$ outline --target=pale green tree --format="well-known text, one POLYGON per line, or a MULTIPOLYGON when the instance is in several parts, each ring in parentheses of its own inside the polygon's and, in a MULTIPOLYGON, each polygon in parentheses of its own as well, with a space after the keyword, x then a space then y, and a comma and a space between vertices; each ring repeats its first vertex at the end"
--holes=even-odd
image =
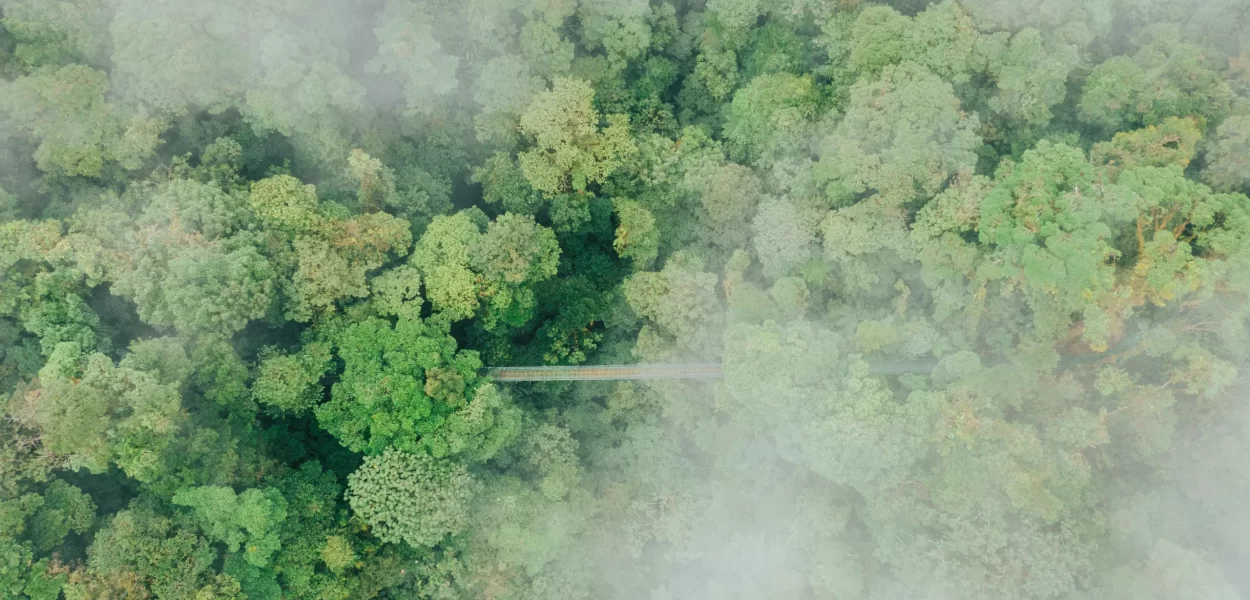
POLYGON ((388 449, 382 455, 366 458, 360 468, 349 476, 346 497, 354 512, 369 525, 374 535, 385 541, 397 543, 402 542, 416 548, 437 546, 448 536, 460 533, 470 526, 469 503, 475 491, 475 481, 462 464, 388 449))
POLYGON ((435 37, 431 18, 422 3, 389 1, 377 15, 374 30, 378 43, 378 54, 365 66, 368 71, 392 76, 403 86, 406 105, 408 113, 429 113, 439 98, 455 90, 458 84, 456 73, 459 62, 457 58, 446 53, 435 37))
POLYGON ((978 121, 977 116, 960 110, 959 101, 950 85, 918 65, 908 63, 895 67, 886 67, 876 81, 862 81, 853 87, 845 116, 821 145, 821 157, 816 174, 818 181, 824 182, 830 202, 841 205, 853 202, 867 192, 876 191, 888 201, 901 203, 934 195, 957 172, 973 168, 981 141, 976 132, 978 121))
POLYGON ((1216 188, 1222 191, 1250 190, 1250 162, 1246 161, 1250 153, 1250 116, 1235 116, 1227 119, 1218 127, 1213 145, 1207 157, 1207 166, 1204 172, 1204 179, 1216 188))
POLYGON ((46 172, 71 176, 102 177, 110 167, 133 171, 141 168, 162 142, 160 136, 166 125, 160 120, 141 113, 130 113, 108 100, 109 83, 107 73, 82 65, 67 65, 59 69, 45 68, 0 86, 0 111, 8 115, 16 128, 26 131, 38 144, 33 156, 40 168, 46 172))
POLYGON ((776 150, 778 145, 790 142, 792 137, 800 133, 815 115, 818 95, 810 77, 783 73, 760 75, 735 92, 726 114, 724 136, 746 157, 755 158, 776 150))
POLYGON ((1182 41, 1175 27, 1159 26, 1144 32, 1140 48, 1131 56, 1115 56, 1096 66, 1087 79, 1081 93, 1078 115, 1081 121, 1111 132, 1158 123, 1168 116, 1199 116, 1210 120, 1219 118, 1229 109, 1232 97, 1230 88, 1216 70, 1212 58, 1199 46, 1182 41))
POLYGON ((600 128, 601 115, 592 104, 594 90, 586 81, 558 76, 551 90, 539 93, 520 118, 521 132, 534 140, 534 147, 523 152, 518 157, 521 168, 533 187, 548 195, 571 191, 584 191, 588 185, 602 182, 615 168, 621 157, 630 153, 634 147, 628 131, 628 118, 623 115, 608 115, 606 128, 600 128))
POLYGON ((219 486, 205 486, 181 490, 172 497, 173 504, 187 507, 191 512, 195 521, 209 538, 224 544, 230 552, 237 552, 250 564, 261 566, 268 564, 276 552, 280 551, 282 545, 276 531, 287 515, 287 504, 280 492, 273 488, 253 488, 237 494, 231 488, 219 486))

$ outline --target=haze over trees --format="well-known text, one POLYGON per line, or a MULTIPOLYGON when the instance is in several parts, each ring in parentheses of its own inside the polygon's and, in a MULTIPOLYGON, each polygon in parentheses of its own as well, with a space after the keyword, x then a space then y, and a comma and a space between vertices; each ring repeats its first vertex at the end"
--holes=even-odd
POLYGON ((453 2, 437 0, 0 0, 0 583, 0 600, 735 599, 1125 600, 1250 598, 1250 467, 1250 365, 1250 4, 1245 0, 891 0, 526 0, 453 2), (721 362, 721 381, 495 383, 484 366, 721 362), (891 375, 869 369, 870 360, 905 366, 891 375))

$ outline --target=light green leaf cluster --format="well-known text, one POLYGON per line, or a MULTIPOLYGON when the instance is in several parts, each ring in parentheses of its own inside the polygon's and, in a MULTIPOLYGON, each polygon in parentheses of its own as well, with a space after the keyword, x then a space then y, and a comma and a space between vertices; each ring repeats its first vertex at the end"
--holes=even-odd
POLYGON ((322 343, 311 343, 303 346, 298 353, 291 355, 268 353, 260 360, 258 372, 252 387, 252 396, 259 403, 269 405, 286 412, 299 413, 306 411, 320 402, 323 398, 324 389, 319 382, 330 367, 331 355, 329 345, 322 343))
POLYGON ((130 476, 141 481, 151 480, 162 472, 165 452, 179 433, 185 416, 181 409, 178 383, 162 383, 152 374, 117 365, 103 353, 85 354, 77 343, 65 342, 57 345, 40 374, 41 387, 13 397, 8 410, 29 426, 41 432, 45 448, 64 456, 73 465, 100 473, 114 463, 130 476))
POLYGON ((204 486, 181 490, 171 499, 175 505, 187 507, 193 513, 195 521, 210 539, 224 543, 229 551, 239 553, 249 563, 256 566, 266 566, 282 546, 277 531, 287 514, 286 502, 279 491, 273 488, 252 488, 238 494, 228 487, 216 486, 204 486))
POLYGON ((330 400, 316 407, 315 413, 320 425, 353 451, 377 454, 392 446, 407 451, 422 449, 422 439, 438 430, 457 406, 465 404, 476 386, 477 370, 482 365, 475 351, 457 351, 457 341, 450 336, 445 322, 402 319, 393 325, 376 317, 349 325, 333 339, 336 356, 345 364, 337 382, 332 386, 330 400), (447 378, 459 380, 458 390, 440 390, 440 382, 447 378))
POLYGON ((849 204, 866 194, 876 192, 889 202, 902 203, 935 195, 950 178, 961 171, 973 169, 981 142, 977 132, 979 118, 963 111, 952 87, 919 65, 906 63, 885 68, 877 81, 862 81, 851 88, 851 96, 845 115, 832 134, 821 143, 821 160, 816 169, 816 178, 825 185, 830 202, 839 205, 849 204))
POLYGON ((107 73, 82 65, 68 65, 57 69, 45 68, 0 86, 0 113, 5 113, 14 125, 28 132, 38 143, 34 157, 40 169, 46 172, 70 176, 101 177, 109 175, 108 169, 135 170, 141 168, 161 143, 160 136, 165 126, 158 120, 141 113, 128 113, 108 100, 109 81, 107 73))
POLYGON ((1211 120, 1221 117, 1230 107, 1232 95, 1228 84, 1215 69, 1210 57, 1198 46, 1181 41, 1176 29, 1162 25, 1145 31, 1139 50, 1131 56, 1115 56, 1098 65, 1089 75, 1082 90, 1079 106, 1079 118, 1084 122, 1107 131, 1117 131, 1158 123, 1169 116, 1196 116, 1211 120))
POLYGON ((355 512, 368 524, 375 535, 386 542, 402 542, 416 548, 437 546, 449 536, 461 533, 469 526, 469 503, 475 494, 476 482, 462 465, 449 461, 388 449, 379 456, 367 457, 362 466, 348 478, 347 501, 355 512))
POLYGON ((534 148, 520 153, 518 161, 526 177, 534 188, 550 196, 562 192, 585 191, 588 185, 600 183, 613 171, 621 157, 633 152, 633 143, 628 134, 628 118, 623 115, 608 115, 606 128, 600 129, 600 114, 593 105, 594 90, 586 81, 558 76, 551 90, 539 93, 520 118, 521 132, 534 140, 534 148))
POLYGON ((430 17, 422 4, 393 0, 387 2, 384 9, 378 13, 374 31, 378 41, 378 54, 365 66, 368 71, 395 76, 403 84, 408 113, 430 113, 436 99, 455 90, 458 84, 456 76, 459 59, 444 52, 441 45, 434 37, 430 17))

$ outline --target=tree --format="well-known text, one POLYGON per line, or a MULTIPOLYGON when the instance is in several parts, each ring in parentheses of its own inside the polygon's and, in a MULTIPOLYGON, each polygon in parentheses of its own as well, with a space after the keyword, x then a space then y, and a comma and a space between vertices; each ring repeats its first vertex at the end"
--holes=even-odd
POLYGON ((485 64, 477 80, 474 100, 482 106, 482 112, 475 117, 475 129, 479 140, 506 149, 512 149, 518 142, 519 117, 531 103, 535 95, 541 92, 543 87, 542 81, 531 73, 530 67, 521 56, 505 55, 491 59, 485 64))
POLYGON ((1182 42, 1174 28, 1159 25, 1144 32, 1137 52, 1131 56, 1114 56, 1093 69, 1082 90, 1078 113, 1081 121, 1109 132, 1156 124, 1170 116, 1196 116, 1211 120, 1219 119, 1229 107, 1232 96, 1228 85, 1211 66, 1211 58, 1198 46, 1182 42))
POLYGON ((699 197, 702 210, 698 214, 698 219, 706 229, 705 235, 709 242, 728 249, 745 248, 750 235, 751 218, 762 195, 762 185, 758 177, 748 168, 735 163, 726 163, 714 168, 696 171, 687 175, 686 185, 694 188, 699 197))
POLYGON ((794 135, 798 134, 815 114, 818 97, 810 77, 778 73, 758 76, 736 92, 726 114, 724 137, 735 145, 742 157, 756 158, 774 150, 776 144, 789 142, 794 135))
POLYGON ((1150 551, 1148 560, 1141 564, 1117 568, 1110 573, 1100 591, 1110 598, 1205 598, 1213 600, 1232 600, 1242 597, 1227 580, 1220 568, 1193 551, 1164 539, 1159 539, 1150 551))
POLYGON ((726 331, 724 360, 727 385, 723 388, 722 401, 735 420, 776 440, 788 459, 809 468, 840 485, 849 485, 865 494, 887 482, 904 480, 908 468, 927 453, 923 432, 929 427, 943 398, 916 392, 903 403, 894 402, 881 381, 866 377, 865 365, 854 360, 838 363, 840 353, 833 333, 799 320, 783 325, 770 321, 760 325, 737 325, 726 331), (844 369, 842 377, 830 377, 831 372, 844 369))
POLYGON ((275 352, 265 352, 259 362, 258 373, 252 387, 252 394, 256 401, 284 411, 296 413, 307 411, 322 400, 324 390, 320 383, 323 376, 330 368, 331 353, 328 344, 314 342, 304 345, 295 355, 282 355, 275 352))
POLYGON ((456 72, 459 60, 445 53, 433 34, 430 17, 420 4, 389 1, 378 15, 374 31, 378 41, 378 53, 366 66, 367 71, 395 76, 403 85, 408 114, 429 113, 435 100, 457 88, 456 72))
POLYGON ((158 111, 182 113, 194 108, 223 108, 235 100, 231 91, 242 92, 251 81, 248 67, 255 62, 242 48, 226 37, 232 34, 246 40, 248 18, 236 19, 239 15, 252 13, 256 6, 233 2, 198 10, 175 3, 164 3, 144 9, 139 2, 117 2, 109 25, 113 50, 110 57, 115 66, 114 77, 121 95, 131 102, 158 111))
MULTIPOLYGON (((281 255, 278 259, 284 268, 280 284, 286 298, 285 315, 293 320, 308 321, 316 314, 330 310, 336 302, 349 298, 368 297, 367 274, 383 265, 391 255, 406 256, 412 240, 410 226, 406 221, 381 212, 366 213, 349 218, 337 218, 326 213, 318 199, 316 189, 288 175, 277 175, 252 184, 249 201, 253 211, 263 224, 281 233, 281 255)), ((369 160, 361 154, 357 159, 362 176, 369 160)))
MULTIPOLYGON (((519 37, 520 49, 527 63, 538 75, 549 78, 567 74, 574 57, 575 49, 573 42, 565 39, 554 25, 538 20, 529 20, 522 26, 519 37)), ((560 17, 558 21, 563 22, 564 18, 560 17)))
POLYGON ((483 166, 474 168, 472 177, 473 181, 483 186, 483 200, 492 205, 500 205, 505 211, 525 215, 536 215, 545 203, 541 194, 531 186, 516 160, 504 153, 496 153, 485 161, 483 166))
POLYGON ((477 370, 481 365, 476 352, 457 350, 456 340, 449 335, 449 323, 437 320, 401 319, 394 325, 377 318, 370 318, 347 326, 332 339, 335 353, 345 366, 331 389, 330 400, 314 408, 316 417, 323 428, 337 437, 342 444, 353 451, 379 454, 389 447, 411 452, 422 451, 426 437, 442 427, 451 413, 468 403, 477 385, 477 370))
POLYGON ((1098 31, 1110 24, 1109 2, 1074 2, 1070 0, 1047 0, 1035 6, 1035 10, 1027 11, 1018 11, 1018 6, 1004 0, 970 0, 961 3, 974 18, 979 28, 983 30, 1021 29, 1025 27, 1056 28, 1069 24, 1079 24, 1088 29, 1098 31))
POLYGON ((231 488, 220 486, 205 486, 180 490, 172 499, 173 504, 188 507, 200 528, 211 539, 224 543, 228 551, 240 553, 248 563, 257 566, 267 565, 281 546, 277 531, 287 514, 287 504, 277 489, 269 488, 252 488, 237 495, 231 488))
POLYGON ((655 223, 655 217, 645 208, 635 201, 627 199, 617 199, 614 203, 619 222, 613 247, 621 258, 631 258, 636 270, 642 270, 650 266, 658 256, 659 236, 655 223))
POLYGON ((462 465, 421 455, 388 449, 380 455, 366 458, 361 467, 349 477, 346 497, 353 510, 369 525, 376 536, 385 541, 395 543, 403 542, 415 548, 438 546, 447 536, 460 533, 469 526, 468 504, 474 495, 475 481, 462 465))
POLYGON ((509 394, 492 384, 484 384, 477 388, 467 406, 451 414, 443 426, 428 437, 424 444, 429 453, 436 458, 452 456, 469 463, 484 462, 492 458, 517 437, 523 424, 523 412, 513 403, 509 394))
POLYGON ((533 281, 542 281, 555 275, 558 263, 559 251, 555 236, 550 230, 535 223, 532 217, 505 213, 490 223, 484 235, 472 246, 470 260, 475 269, 489 280, 513 285, 533 281))
POLYGON ((275 270, 269 260, 259 252, 256 238, 239 232, 254 220, 238 196, 223 191, 215 184, 175 179, 156 190, 137 227, 117 250, 121 255, 114 266, 114 291, 135 302, 140 316, 145 322, 158 327, 173 327, 185 333, 231 334, 267 312, 275 292, 275 270))
POLYGON ((1219 191, 1234 191, 1250 189, 1250 165, 1246 161, 1250 147, 1250 116, 1235 116, 1227 119, 1219 126, 1214 144, 1207 157, 1207 166, 1204 173, 1204 179, 1219 191))
POLYGON ((830 202, 839 205, 849 204, 871 191, 877 191, 887 202, 902 203, 936 194, 950 177, 962 170, 970 170, 976 163, 976 152, 982 143, 976 132, 979 119, 960 110, 959 101, 950 85, 921 67, 911 63, 885 68, 879 80, 871 82, 862 81, 853 87, 845 116, 821 146, 821 158, 814 175, 824 184, 830 202))
POLYGON ((322 227, 323 217, 319 214, 316 187, 304 184, 291 175, 279 175, 261 180, 252 184, 249 196, 249 203, 252 210, 264 225, 268 228, 294 234, 309 233, 322 227))
POLYGON ((211 566, 218 555, 209 541, 197 535, 188 523, 157 512, 147 503, 136 503, 129 508, 116 513, 96 536, 90 549, 87 569, 69 582, 65 594, 70 598, 83 598, 113 595, 141 594, 148 590, 162 598, 183 598, 210 597, 239 598, 238 582, 229 576, 216 574, 211 566))
POLYGON ((482 234, 479 226, 466 211, 450 216, 437 216, 415 245, 409 262, 422 273, 425 283, 426 294, 434 309, 453 321, 468 318, 474 314, 479 305, 476 283, 469 267, 471 249, 482 234))
POLYGON ((931 5, 914 17, 907 17, 884 5, 865 7, 857 16, 851 30, 851 53, 849 58, 851 68, 870 77, 878 75, 885 67, 907 61, 915 62, 948 81, 967 79, 973 63, 973 53, 978 41, 978 34, 971 18, 960 4, 948 0, 931 5))
POLYGON ((100 65, 109 57, 111 48, 107 27, 107 4, 100 2, 78 2, 68 5, 50 6, 33 0, 14 0, 5 3, 5 13, 2 22, 13 42, 12 52, 17 63, 27 72, 46 65, 60 66, 71 63, 100 65))
POLYGON ((753 247, 767 277, 775 278, 791 273, 808 260, 812 254, 816 231, 816 221, 820 214, 803 206, 797 206, 795 201, 778 198, 768 198, 761 203, 752 223, 753 247))
POLYGON ((623 115, 611 115, 607 117, 608 126, 600 131, 600 114, 592 105, 595 90, 585 81, 557 76, 551 90, 539 93, 520 118, 521 133, 534 139, 534 148, 520 153, 518 160, 526 178, 534 188, 549 196, 562 192, 585 191, 588 185, 602 182, 616 167, 618 161, 632 150, 633 145, 628 134, 628 118, 623 115))
POLYGON ((93 528, 96 518, 96 503, 79 488, 55 478, 44 490, 33 515, 29 518, 29 536, 36 551, 45 552, 61 545, 65 538, 71 531, 81 534, 87 534, 93 528))
POLYGON ((242 328, 251 320, 263 316, 269 307, 274 290, 274 273, 271 264, 246 240, 232 240, 210 245, 184 244, 186 232, 154 227, 138 234, 140 247, 135 258, 135 269, 118 276, 114 288, 120 295, 135 299, 141 318, 152 325, 175 328, 185 333, 210 332, 215 335, 228 335, 242 328))
POLYGON ((1013 124, 1027 128, 1046 127, 1053 117, 1053 108, 1064 100, 1066 93, 1066 82, 1071 71, 1080 64, 1079 48, 1047 35, 1034 28, 1027 28, 1012 35, 1002 32, 982 37, 977 46, 977 59, 996 81, 994 94, 988 101, 989 108, 1013 124))
POLYGON ((719 40, 730 48, 739 48, 745 43, 747 34, 755 25, 760 16, 764 13, 766 8, 757 0, 710 0, 706 9, 709 16, 714 22, 719 40))
POLYGON ((67 65, 59 69, 45 68, 0 87, 0 108, 16 126, 26 130, 38 143, 34 157, 40 169, 50 173, 71 176, 100 177, 106 175, 105 166, 133 170, 139 169, 160 144, 164 125, 158 120, 139 113, 129 114, 106 99, 109 85, 107 74, 83 65, 67 65))
POLYGON ((641 55, 651 43, 651 29, 648 19, 651 14, 651 5, 643 0, 624 0, 619 2, 607 3, 580 4, 577 16, 581 25, 582 42, 589 49, 594 50, 601 47, 605 50, 614 69, 619 71, 630 61, 641 55))
POLYGON ((635 353, 645 359, 654 360, 674 352, 705 351, 713 348, 710 344, 715 324, 720 320, 721 304, 715 288, 717 279, 714 274, 702 272, 697 264, 684 264, 671 260, 661 272, 638 272, 627 278, 623 286, 624 296, 631 309, 649 322, 640 335, 635 353))
POLYGON ((1153 125, 1137 130, 1117 133, 1110 142, 1102 142, 1095 144, 1090 153, 1090 161, 1097 165, 1105 166, 1110 174, 1117 175, 1121 170, 1139 166, 1152 166, 1157 167, 1174 166, 1185 169, 1195 155, 1196 147, 1202 136, 1196 119, 1169 117, 1157 126, 1153 125))
MULTIPOLYGON (((1111 262, 1118 253, 1109 243, 1112 232, 1103 221, 1103 205, 1091 194, 1078 192, 1081 188, 1094 189, 1096 173, 1080 150, 1043 141, 1027 153, 1019 165, 1004 163, 997 175, 998 184, 987 195, 981 205, 978 230, 980 242, 997 246, 1002 257, 1002 275, 1027 280, 1037 332, 1044 336, 1057 336, 1068 328, 1068 315, 1086 308, 1088 317, 1098 317, 1104 313, 1090 305, 1090 299, 1107 293, 1115 286, 1115 269, 1111 262)), ((1097 344, 1109 333, 1104 329, 1089 327, 1085 339, 1097 344)))
POLYGON ((25 424, 42 432, 42 443, 48 450, 66 457, 70 464, 99 473, 107 469, 110 463, 116 464, 129 475, 141 481, 151 480, 162 471, 163 454, 178 434, 185 416, 181 410, 177 383, 163 383, 149 373, 114 364, 111 358, 99 353, 87 354, 75 343, 63 342, 57 346, 40 372, 40 387, 15 395, 10 401, 9 412, 25 424))
POLYGON ((554 232, 536 223, 532 217, 505 213, 490 223, 485 232, 470 249, 470 267, 483 284, 479 294, 485 301, 486 313, 483 317, 485 326, 491 329, 498 320, 514 327, 524 325, 532 316, 536 303, 532 286, 556 276, 560 251, 554 232))

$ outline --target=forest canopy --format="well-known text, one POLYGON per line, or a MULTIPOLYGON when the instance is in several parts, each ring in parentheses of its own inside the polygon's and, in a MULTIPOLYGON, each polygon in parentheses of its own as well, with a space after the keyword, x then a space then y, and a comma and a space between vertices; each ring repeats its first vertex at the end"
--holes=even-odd
POLYGON ((0 600, 371 600, 756 600, 1113 600, 1250 598, 1250 411, 1250 0, 466 0, 0 0, 0 600), (492 366, 720 363, 723 379, 517 383, 494 380, 492 366))

